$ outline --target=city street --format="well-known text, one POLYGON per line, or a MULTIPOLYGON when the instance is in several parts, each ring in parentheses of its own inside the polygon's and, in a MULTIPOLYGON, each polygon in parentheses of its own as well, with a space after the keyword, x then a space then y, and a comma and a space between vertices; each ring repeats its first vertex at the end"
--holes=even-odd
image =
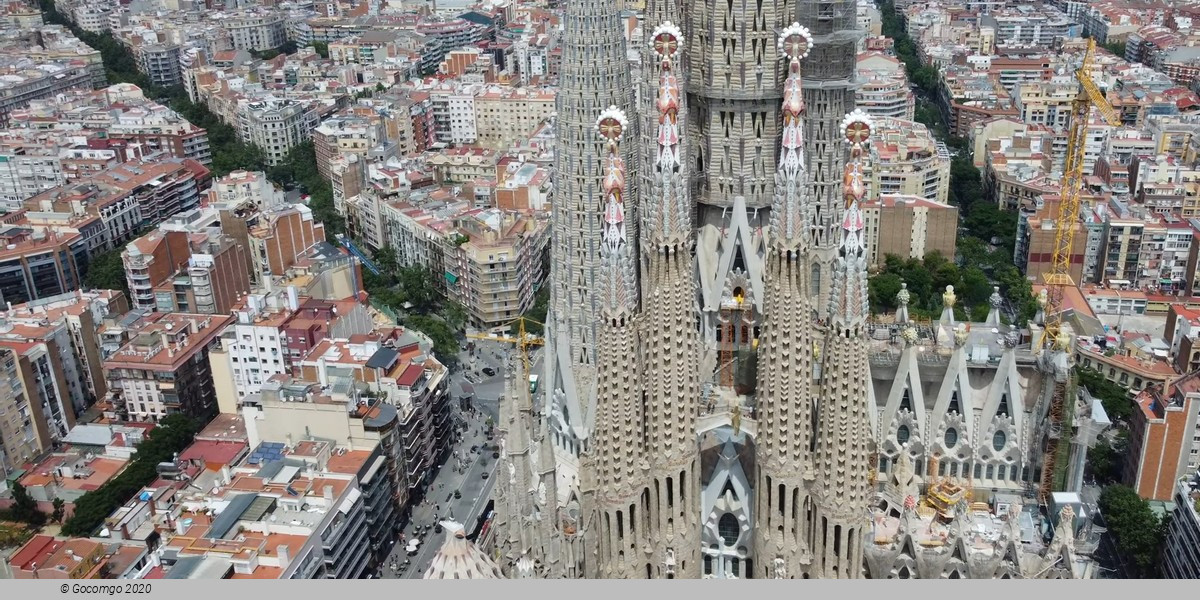
POLYGON ((426 501, 413 509, 411 521, 404 529, 404 541, 398 541, 382 570, 382 578, 420 578, 428 567, 433 556, 444 541, 444 533, 435 533, 437 522, 450 519, 463 523, 469 531, 487 503, 491 492, 497 461, 481 447, 487 443, 484 430, 487 417, 478 413, 474 415, 458 413, 467 419, 468 431, 462 437, 462 443, 453 450, 450 458, 430 484, 426 494, 426 501), (421 541, 414 556, 407 556, 407 542, 415 538, 421 541), (465 472, 457 472, 455 453, 464 457, 467 464, 465 472), (391 570, 392 561, 402 566, 398 572, 391 570), (478 453, 470 453, 471 445, 479 446, 478 453), (428 527, 424 535, 415 531, 421 527, 428 527), (457 489, 462 496, 456 499, 452 496, 457 489), (482 478, 486 471, 488 479, 482 478), (405 560, 410 562, 404 567, 405 560))
MULTIPOLYGON (((381 578, 421 578, 444 539, 444 533, 435 533, 436 523, 449 518, 461 523, 470 531, 489 500, 493 484, 497 461, 483 446, 490 443, 486 438, 486 422, 499 423, 499 398, 504 392, 504 369, 506 359, 520 360, 519 350, 504 341, 472 340, 475 344, 475 354, 463 350, 459 355, 461 369, 451 374, 450 393, 455 402, 453 410, 455 418, 469 424, 461 442, 452 449, 451 457, 430 484, 426 494, 426 502, 414 507, 411 519, 404 531, 404 541, 398 541, 382 569, 381 578), (410 557, 407 552, 407 542, 415 537, 421 539, 417 552, 410 557), (458 401, 463 398, 472 398, 469 404, 475 412, 461 410, 458 401), (458 455, 466 461, 466 472, 457 472, 458 455), (482 371, 486 368, 493 369, 495 374, 489 377, 482 371), (461 493, 457 500, 453 496, 455 489, 461 493), (423 527, 429 528, 423 534, 416 531, 423 527), (472 453, 471 446, 478 446, 478 452, 472 453), (393 562, 401 567, 397 570, 392 569, 393 562), (488 472, 488 479, 483 478, 483 472, 488 472)), ((531 349, 531 372, 540 375, 542 354, 540 347, 531 349)), ((540 388, 535 401, 535 411, 540 412, 540 388)), ((529 385, 527 379, 519 385, 529 385)))

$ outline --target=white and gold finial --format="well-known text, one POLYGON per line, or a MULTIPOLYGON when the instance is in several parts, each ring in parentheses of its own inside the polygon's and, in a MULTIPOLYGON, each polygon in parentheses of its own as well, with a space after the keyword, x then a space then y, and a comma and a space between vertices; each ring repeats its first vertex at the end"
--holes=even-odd
POLYGON ((841 124, 842 130, 846 138, 852 145, 859 146, 866 143, 872 133, 873 125, 873 121, 869 115, 860 109, 856 109, 845 116, 841 124))
POLYGON ((614 144, 620 141, 628 124, 626 116, 624 112, 615 106, 611 106, 601 112, 596 122, 596 127, 599 134, 604 139, 610 144, 614 144))
POLYGON ((793 23, 782 31, 778 39, 778 48, 782 54, 793 60, 803 60, 809 53, 813 44, 813 38, 809 29, 797 23, 793 23))
POLYGON ((680 29, 671 22, 664 22, 653 31, 650 44, 651 47, 659 58, 664 61, 671 61, 675 59, 679 51, 683 35, 680 29))

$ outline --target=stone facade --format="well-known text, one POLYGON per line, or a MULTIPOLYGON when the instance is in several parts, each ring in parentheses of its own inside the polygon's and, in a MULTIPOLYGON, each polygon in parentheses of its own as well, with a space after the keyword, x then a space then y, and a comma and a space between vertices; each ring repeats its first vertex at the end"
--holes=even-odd
MULTIPOLYGON (((500 567, 517 576, 615 578, 773 578, 952 577, 951 572, 913 567, 903 573, 882 557, 875 519, 890 515, 896 493, 876 479, 916 463, 913 475, 895 478, 917 492, 895 513, 928 515, 946 497, 944 486, 977 473, 979 495, 1033 491, 1037 459, 1033 432, 1050 396, 1030 353, 1013 347, 997 311, 971 335, 948 311, 934 327, 919 328, 906 317, 907 290, 894 324, 869 319, 865 201, 872 120, 854 107, 855 12, 848 2, 646 2, 638 102, 624 80, 617 7, 589 0, 567 4, 558 122, 559 141, 547 362, 548 406, 545 422, 535 426, 528 392, 501 401, 506 453, 497 485, 500 567), (919 466, 946 454, 958 461, 954 478, 919 466), (958 430, 972 425, 986 429, 985 444, 958 430), (1010 480, 1018 464, 1030 472, 1010 480)), ((968 558, 958 576, 1085 576, 1070 569, 1042 568, 1041 556, 1072 558, 1069 529, 1052 547, 1009 570, 979 567, 968 558)), ((960 494, 944 512, 967 513, 960 494)), ((953 308, 953 290, 943 300, 953 308)))

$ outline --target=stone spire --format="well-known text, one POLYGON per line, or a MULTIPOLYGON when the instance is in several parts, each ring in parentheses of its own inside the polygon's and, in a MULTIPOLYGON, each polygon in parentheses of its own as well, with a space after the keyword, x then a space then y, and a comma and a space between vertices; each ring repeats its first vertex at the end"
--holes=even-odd
MULTIPOLYGON (((587 440, 594 421, 595 376, 600 300, 600 253, 608 227, 603 218, 606 199, 602 187, 606 161, 603 143, 594 126, 599 113, 611 106, 627 113, 632 108, 633 96, 618 4, 604 0, 573 0, 565 4, 559 91, 556 100, 555 199, 552 212, 552 228, 549 313, 547 325, 546 376, 548 414, 562 463, 572 466, 587 440)), ((637 215, 637 193, 627 188, 622 199, 626 215, 637 215)), ((634 182, 637 161, 630 148, 623 148, 627 179, 634 182)), ((637 240, 637 218, 624 222, 624 234, 629 241, 637 240)), ((632 242, 630 251, 636 264, 637 244, 632 242)))
POLYGON ((656 120, 651 181, 648 202, 644 204, 643 259, 644 298, 642 320, 643 343, 647 445, 641 460, 649 462, 654 491, 647 490, 642 509, 648 511, 650 550, 649 577, 699 577, 699 529, 696 418, 699 395, 699 340, 697 331, 695 265, 692 254, 693 236, 686 153, 683 140, 687 120, 682 95, 684 74, 679 71, 683 35, 673 23, 660 23, 652 32, 646 62, 657 61, 660 76, 654 99, 656 120))
POLYGON ((783 31, 778 42, 782 53, 788 58, 788 77, 784 85, 782 142, 775 181, 775 200, 772 210, 765 279, 764 324, 760 339, 757 396, 760 417, 760 456, 756 488, 766 492, 756 494, 755 560, 765 566, 770 560, 778 573, 800 578, 806 571, 809 554, 807 512, 798 507, 808 505, 811 473, 808 462, 813 432, 813 310, 809 287, 809 252, 811 242, 809 188, 804 142, 804 104, 800 64, 811 48, 811 33, 795 23, 783 31))
POLYGON ((606 195, 604 244, 601 250, 603 294, 597 368, 598 379, 597 412, 594 442, 582 455, 584 508, 591 513, 589 544, 584 556, 585 574, 589 577, 614 578, 641 577, 644 573, 639 562, 639 541, 647 539, 644 525, 630 509, 646 487, 648 467, 645 462, 644 416, 641 412, 637 333, 634 320, 632 297, 637 291, 633 286, 630 248, 622 227, 627 214, 621 200, 625 193, 626 173, 620 147, 627 125, 626 115, 614 106, 600 113, 595 127, 605 141, 607 154, 603 186, 606 195))
POLYGON ((865 191, 863 180, 863 149, 870 136, 871 120, 863 113, 855 110, 842 121, 842 130, 851 146, 851 161, 844 167, 843 184, 845 202, 837 260, 832 271, 829 308, 821 370, 819 418, 814 460, 819 486, 813 522, 814 536, 812 575, 825 578, 859 578, 863 576, 863 552, 864 534, 868 525, 871 432, 869 422, 868 391, 863 379, 869 371, 866 319, 868 314, 867 295, 867 275, 863 234, 864 221, 861 204, 865 191))
POLYGON ((505 367, 505 393, 499 400, 499 441, 501 456, 496 475, 497 548, 501 556, 501 563, 506 572, 511 572, 519 559, 529 553, 537 552, 532 520, 535 506, 535 488, 531 459, 532 410, 527 393, 522 393, 514 367, 511 363, 505 367))

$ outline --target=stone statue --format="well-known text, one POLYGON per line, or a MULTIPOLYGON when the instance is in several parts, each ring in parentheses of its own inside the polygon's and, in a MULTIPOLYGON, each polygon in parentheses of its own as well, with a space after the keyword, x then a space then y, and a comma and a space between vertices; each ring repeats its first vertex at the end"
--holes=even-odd
POLYGON ((1000 289, 997 285, 993 287, 993 292, 989 299, 990 307, 994 309, 998 309, 1002 308, 1004 300, 1000 293, 1000 289))
POLYGON ((915 473, 911 455, 904 449, 902 449, 897 459, 896 469, 894 473, 895 485, 897 490, 904 500, 906 508, 915 508, 916 500, 919 495, 919 489, 915 479, 915 473))
POLYGON ((969 337, 969 332, 965 323, 961 323, 956 327, 954 336, 956 347, 962 347, 966 343, 969 337))
POLYGON ((943 295, 943 302, 946 307, 951 308, 955 306, 957 299, 954 289, 953 285, 947 285, 945 291, 943 295))
POLYGON ((776 557, 773 562, 773 567, 774 571, 773 575, 775 579, 787 579, 786 565, 785 561, 780 557, 776 557))

